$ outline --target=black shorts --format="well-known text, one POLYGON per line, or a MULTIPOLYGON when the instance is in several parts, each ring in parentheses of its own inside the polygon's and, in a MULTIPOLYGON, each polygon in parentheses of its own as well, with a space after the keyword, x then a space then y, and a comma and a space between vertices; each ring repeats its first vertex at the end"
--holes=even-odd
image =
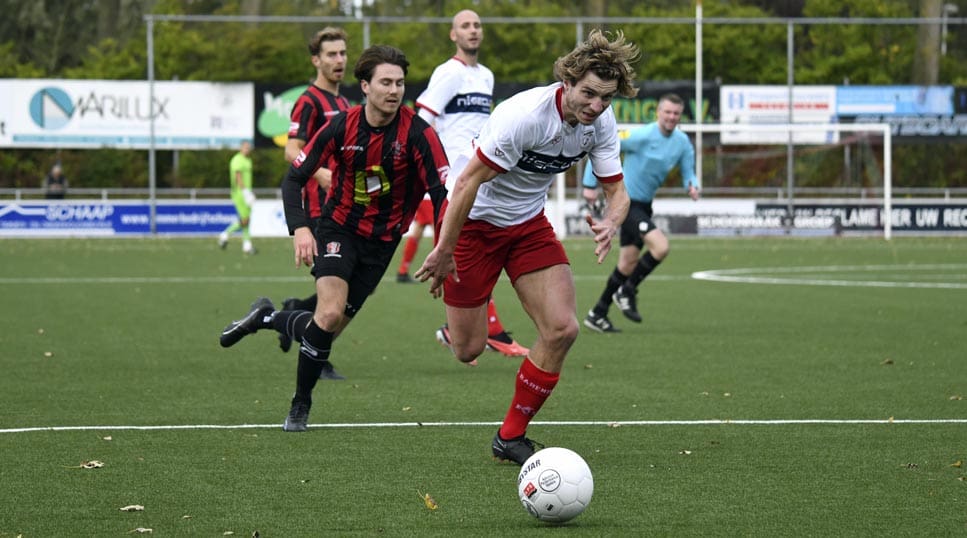
POLYGON ((349 288, 345 313, 350 319, 358 313, 366 299, 376 288, 383 276, 398 246, 399 240, 388 242, 363 238, 327 219, 321 219, 316 226, 316 237, 319 253, 315 259, 311 272, 316 279, 325 276, 335 276, 347 282, 349 288))
POLYGON ((652 220, 653 211, 651 202, 643 202, 631 201, 630 207, 627 217, 622 225, 620 233, 620 247, 633 245, 640 249, 644 246, 643 236, 649 232, 657 228, 652 220))

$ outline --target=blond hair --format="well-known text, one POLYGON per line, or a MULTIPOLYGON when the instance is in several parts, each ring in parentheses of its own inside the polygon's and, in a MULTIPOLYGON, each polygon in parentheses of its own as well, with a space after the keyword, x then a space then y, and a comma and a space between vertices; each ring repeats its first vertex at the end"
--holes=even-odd
POLYGON ((596 29, 591 31, 587 39, 568 54, 557 59, 554 65, 554 75, 559 80, 577 84, 588 72, 592 72, 603 80, 614 80, 618 82, 617 90, 620 95, 630 98, 635 97, 638 91, 634 84, 635 71, 631 64, 640 58, 639 48, 634 44, 626 41, 623 32, 617 30, 612 41, 609 36, 596 29))

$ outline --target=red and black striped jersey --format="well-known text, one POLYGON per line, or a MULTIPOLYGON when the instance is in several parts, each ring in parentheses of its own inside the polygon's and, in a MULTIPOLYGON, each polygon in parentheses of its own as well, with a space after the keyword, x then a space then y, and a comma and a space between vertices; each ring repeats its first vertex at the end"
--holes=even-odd
POLYGON ((370 126, 365 119, 364 105, 358 105, 335 117, 322 129, 316 133, 290 167, 282 188, 286 219, 290 234, 298 227, 309 226, 309 217, 302 207, 299 192, 323 163, 328 163, 333 175, 329 194, 321 215, 365 238, 383 241, 397 241, 408 228, 425 193, 430 193, 437 223, 447 200, 445 184, 449 166, 443 147, 434 129, 410 108, 403 105, 391 124, 378 128, 370 126))
POLYGON ((330 118, 350 107, 350 103, 345 97, 333 94, 311 83, 297 100, 291 112, 288 137, 307 141, 328 122, 330 118))
MULTIPOLYGON (((349 101, 344 96, 336 95, 311 83, 297 100, 291 112, 288 137, 308 142, 314 134, 324 126, 331 118, 350 107, 349 101)), ((306 189, 303 193, 303 203, 306 211, 311 218, 318 218, 321 214, 321 209, 327 193, 317 186, 306 189)))

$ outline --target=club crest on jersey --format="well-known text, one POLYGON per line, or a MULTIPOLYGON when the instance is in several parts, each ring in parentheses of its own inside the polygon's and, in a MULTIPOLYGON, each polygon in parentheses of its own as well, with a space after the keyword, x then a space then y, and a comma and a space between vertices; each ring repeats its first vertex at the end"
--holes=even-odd
POLYGON ((296 158, 294 159, 292 164, 296 167, 301 167, 301 166, 304 161, 307 155, 303 152, 305 151, 300 151, 300 152, 296 158))
POLYGON ((581 148, 587 148, 591 146, 594 133, 591 131, 586 131, 582 133, 581 142, 581 148))
POLYGON ((391 146, 390 150, 390 154, 394 160, 399 160, 403 153, 403 148, 402 144, 398 141, 394 140, 391 146))
POLYGON ((323 257, 341 257, 341 243, 336 241, 331 241, 326 243, 325 248, 325 253, 323 257))

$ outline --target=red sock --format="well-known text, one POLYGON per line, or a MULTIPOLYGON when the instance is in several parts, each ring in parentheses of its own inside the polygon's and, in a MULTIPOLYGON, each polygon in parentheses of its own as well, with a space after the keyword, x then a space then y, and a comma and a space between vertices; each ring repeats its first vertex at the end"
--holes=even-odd
POLYGON ((488 322, 488 336, 493 337, 498 335, 505 331, 498 317, 493 299, 491 297, 488 302, 487 312, 488 322))
POLYGON ((407 240, 404 246, 403 257, 397 274, 408 274, 412 262, 415 257, 418 248, 419 240, 416 236, 410 236, 407 240))
POLYGON ((499 432, 500 437, 506 440, 520 436, 524 434, 528 425, 546 400, 559 380, 560 374, 543 371, 533 364, 528 357, 523 360, 516 379, 515 395, 499 432))

